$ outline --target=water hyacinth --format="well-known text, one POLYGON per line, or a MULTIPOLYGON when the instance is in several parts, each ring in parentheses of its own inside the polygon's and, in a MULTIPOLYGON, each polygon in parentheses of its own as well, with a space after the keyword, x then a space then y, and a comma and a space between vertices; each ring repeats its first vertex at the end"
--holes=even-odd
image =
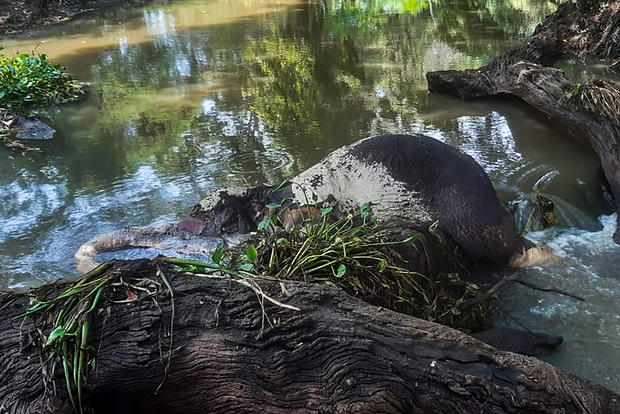
POLYGON ((70 76, 62 66, 50 63, 44 53, 38 56, 27 54, 20 54, 13 57, 0 55, 0 105, 12 108, 20 107, 32 104, 60 104, 77 100, 84 93, 83 84, 70 76))

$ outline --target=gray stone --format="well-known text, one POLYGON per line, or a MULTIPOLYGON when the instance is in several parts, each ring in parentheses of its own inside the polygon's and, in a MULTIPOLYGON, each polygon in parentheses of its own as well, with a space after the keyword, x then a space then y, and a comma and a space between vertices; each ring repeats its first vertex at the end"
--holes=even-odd
POLYGON ((15 137, 22 140, 47 140, 53 138, 55 130, 43 122, 35 118, 25 118, 19 120, 16 126, 17 131, 18 131, 15 137))

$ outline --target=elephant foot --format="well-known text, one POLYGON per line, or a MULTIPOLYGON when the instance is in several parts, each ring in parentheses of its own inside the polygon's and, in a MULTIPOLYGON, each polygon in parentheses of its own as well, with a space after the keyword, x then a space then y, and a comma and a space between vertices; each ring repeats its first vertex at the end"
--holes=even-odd
POLYGON ((525 355, 539 357, 551 354, 556 351, 563 341, 562 336, 554 336, 539 332, 531 332, 507 328, 494 328, 489 330, 474 334, 472 336, 498 349, 505 351, 513 352, 525 355))
POLYGON ((507 265, 511 267, 529 267, 544 264, 550 264, 553 260, 558 258, 553 250, 547 246, 535 245, 535 246, 523 249, 523 251, 514 256, 507 265))

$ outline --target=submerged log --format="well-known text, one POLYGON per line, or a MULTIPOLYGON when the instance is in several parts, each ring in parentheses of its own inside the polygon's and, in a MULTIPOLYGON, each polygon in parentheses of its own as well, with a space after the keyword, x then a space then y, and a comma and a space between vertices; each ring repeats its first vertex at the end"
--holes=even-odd
MULTIPOLYGON (((331 286, 290 281, 214 279, 176 272, 161 261, 117 262, 107 269, 101 280, 113 279, 103 288, 101 311, 93 312, 87 343, 81 349, 89 353, 87 374, 83 376, 82 398, 87 412, 108 413, 297 412, 365 412, 372 413, 433 412, 580 412, 601 413, 620 412, 619 396, 602 387, 560 371, 537 359, 500 351, 451 328, 372 306, 331 286)), ((29 294, 0 294, 0 413, 35 413, 72 412, 60 362, 51 370, 53 359, 41 346, 52 327, 52 315, 19 317, 30 306, 30 297, 51 299, 77 282, 63 282, 32 290, 29 294)))
POLYGON ((620 8, 616 2, 602 8, 599 1, 593 6, 586 12, 582 12, 573 4, 564 5, 553 15, 543 22, 529 42, 522 47, 499 55, 487 65, 475 70, 428 72, 427 77, 429 91, 451 95, 464 99, 508 95, 519 98, 543 113, 566 124, 569 128, 585 135, 600 158, 602 167, 616 201, 618 225, 613 240, 620 245, 620 87, 613 82, 597 80, 577 84, 567 79, 563 72, 550 66, 563 56, 572 55, 592 56, 599 49, 601 57, 617 58, 620 48, 612 39, 620 38, 609 34, 619 32, 620 8), (590 18, 590 30, 579 34, 583 39, 598 38, 597 48, 587 48, 574 38, 567 39, 577 23, 583 25, 590 18), (596 19, 603 19, 610 26, 601 31, 596 19))

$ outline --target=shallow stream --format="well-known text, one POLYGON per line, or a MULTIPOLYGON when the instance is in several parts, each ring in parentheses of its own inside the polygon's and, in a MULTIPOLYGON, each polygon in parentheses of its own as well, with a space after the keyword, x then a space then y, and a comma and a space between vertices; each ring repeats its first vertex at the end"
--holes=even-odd
MULTIPOLYGON (((155 2, 144 8, 92 12, 64 25, 50 27, 12 39, 0 40, 5 53, 43 51, 79 79, 90 83, 90 94, 84 102, 47 113, 58 131, 54 140, 34 143, 44 152, 22 156, 0 147, 0 289, 33 286, 62 277, 77 275, 73 255, 80 245, 96 235, 124 227, 167 223, 183 217, 198 200, 217 187, 276 183, 310 166, 336 148, 370 135, 388 132, 422 132, 454 145, 473 156, 485 169, 505 202, 529 193, 535 181, 550 170, 561 172, 546 190, 558 206, 560 225, 550 232, 531 235, 538 241, 546 241, 565 261, 554 268, 519 270, 541 285, 554 284, 587 298, 584 304, 565 297, 518 288, 507 291, 500 322, 564 336, 563 350, 547 359, 554 364, 620 391, 620 275, 620 249, 610 241, 615 221, 605 197, 598 158, 587 143, 514 99, 464 102, 427 93, 425 74, 428 70, 476 68, 503 51, 518 45, 555 6, 542 0, 366 0, 207 0, 197 1, 155 2)), ((564 62, 564 67, 576 77, 598 72, 598 67, 583 67, 564 62)))

